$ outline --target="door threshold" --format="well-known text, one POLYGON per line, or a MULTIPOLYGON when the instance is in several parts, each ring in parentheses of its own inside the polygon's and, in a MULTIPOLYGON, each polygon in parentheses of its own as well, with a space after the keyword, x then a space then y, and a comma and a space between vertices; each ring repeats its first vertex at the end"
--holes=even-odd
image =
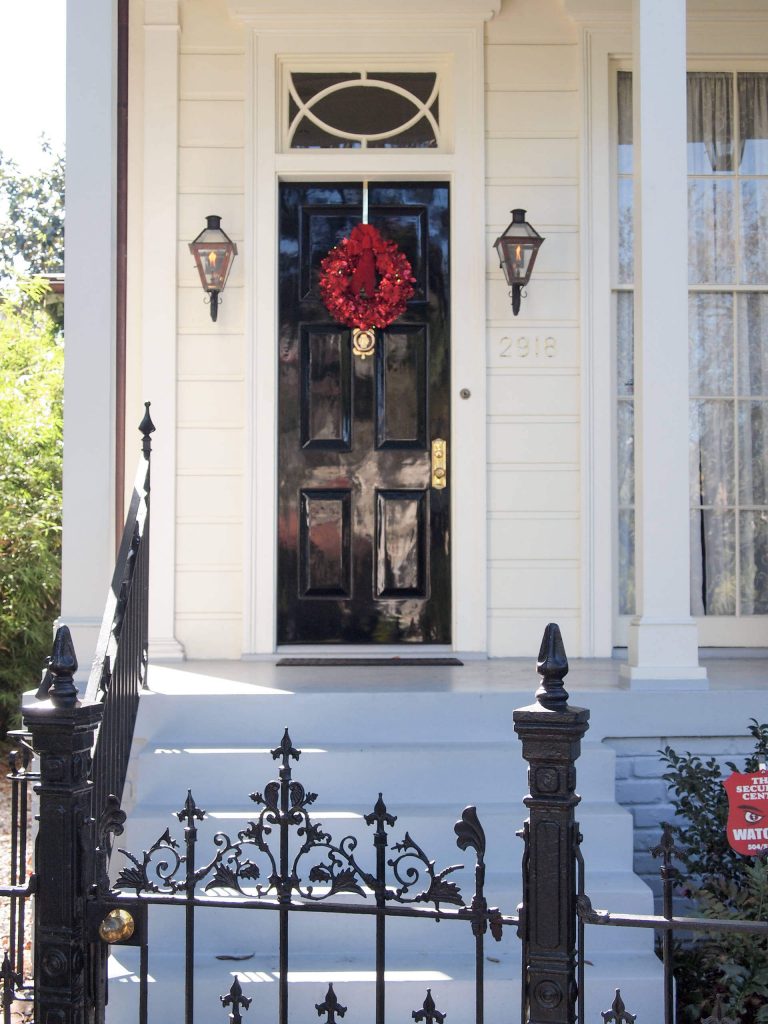
POLYGON ((364 657, 368 658, 387 657, 459 657, 461 653, 456 651, 448 644, 278 644, 275 651, 276 657, 364 657))
POLYGON ((388 667, 393 668, 412 667, 461 666, 465 663, 455 657, 436 657, 424 656, 418 657, 404 656, 349 656, 328 655, 324 656, 296 657, 281 657, 276 663, 276 667, 388 667))

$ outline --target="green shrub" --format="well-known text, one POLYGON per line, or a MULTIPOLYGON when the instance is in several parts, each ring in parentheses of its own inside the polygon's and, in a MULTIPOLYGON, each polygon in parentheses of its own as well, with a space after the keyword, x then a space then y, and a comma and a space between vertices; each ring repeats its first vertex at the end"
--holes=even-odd
POLYGON ((16 715, 21 691, 38 685, 43 660, 50 650, 53 622, 59 607, 60 567, 63 361, 63 338, 43 306, 46 284, 36 281, 7 286, 0 297, 0 723, 1 735, 16 715))
MULTIPOLYGON (((714 919, 768 921, 768 862, 764 856, 752 857, 738 854, 730 847, 727 837, 728 800, 719 763, 713 757, 706 761, 689 752, 681 755, 668 746, 660 753, 667 770, 663 773, 678 820, 672 827, 680 869, 680 895, 691 903, 692 912, 714 919)), ((724 1016, 744 1024, 768 1024, 768 938, 733 932, 712 932, 675 947, 675 968, 679 1021, 696 1022, 716 1012, 718 999, 724 1016)), ((752 720, 748 730, 756 746, 742 767, 727 761, 727 768, 735 772, 753 772, 768 760, 768 725, 752 720)))

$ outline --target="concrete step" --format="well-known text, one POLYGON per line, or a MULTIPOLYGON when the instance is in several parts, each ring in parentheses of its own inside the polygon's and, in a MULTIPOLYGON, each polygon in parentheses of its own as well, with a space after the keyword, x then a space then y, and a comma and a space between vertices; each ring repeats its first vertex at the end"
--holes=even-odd
MULTIPOLYGON (((386 974, 386 1018, 391 1022, 411 1020, 412 1011, 420 1009, 429 988, 436 1005, 451 1021, 469 1024, 474 1020, 475 955, 439 957, 426 947, 419 953, 403 957, 393 952, 388 956, 386 974)), ((289 962, 289 1020, 297 1024, 319 1017, 315 1007, 324 1000, 329 982, 346 1011, 345 1024, 373 1024, 375 999, 373 950, 363 951, 353 956, 334 956, 325 944, 323 955, 317 952, 309 958, 296 955, 289 962)), ((252 959, 235 963, 200 955, 194 961, 196 1020, 225 1024, 228 1011, 221 1006, 220 996, 226 994, 237 975, 245 996, 254 1000, 249 1010, 244 1012, 244 1023, 277 1019, 278 966, 274 955, 254 955, 252 959)), ((623 953, 596 955, 586 969, 586 1022, 601 1020, 600 1013, 610 1007, 616 987, 620 987, 627 1006, 641 1021, 658 1021, 663 1018, 659 961, 650 953, 628 957, 623 953)), ((485 1020, 519 1020, 520 995, 520 945, 517 939, 504 946, 485 950, 485 1020)), ((184 1002, 184 970, 181 958, 154 950, 150 955, 149 1020, 180 1019, 184 1002)), ((134 1024, 138 1016, 138 958, 136 950, 116 949, 110 961, 108 1024, 134 1024)))
MULTIPOLYGON (((374 804, 380 791, 388 805, 448 799, 454 805, 515 798, 521 802, 527 791, 527 767, 515 742, 466 742, 410 744, 379 741, 368 745, 336 743, 328 746, 302 745, 300 760, 291 764, 293 778, 324 799, 374 804)), ((269 748, 237 743, 234 735, 227 746, 208 745, 199 747, 177 741, 146 743, 131 761, 130 800, 152 805, 166 805, 170 795, 183 801, 189 788, 200 806, 225 803, 247 806, 249 795, 277 777, 278 765, 271 756, 269 748)), ((615 799, 615 751, 602 744, 585 744, 578 766, 578 789, 595 802, 615 799)))
MULTIPOLYGON (((426 676, 394 671, 391 686, 349 688, 328 669, 320 670, 327 689, 302 690, 289 670, 272 671, 269 687, 191 675, 184 692, 153 693, 142 697, 124 810, 130 811, 126 831, 115 844, 140 856, 168 827, 183 851, 183 825, 176 817, 190 788, 207 814, 196 845, 197 867, 214 857, 217 831, 234 838, 260 811, 247 797, 277 778, 279 767, 269 752, 280 743, 287 722, 293 743, 304 751, 292 768, 294 779, 319 796, 308 811, 338 843, 346 835, 358 843, 354 858, 367 871, 375 865, 372 829, 363 822, 381 792, 397 823, 389 832, 388 860, 397 854, 393 847, 407 832, 439 870, 460 863, 464 867, 450 876, 469 903, 474 886, 474 858, 457 849, 453 826, 466 804, 475 804, 487 838, 486 897, 505 914, 514 915, 521 896, 522 841, 514 835, 526 819, 527 769, 511 720, 521 692, 441 691, 441 676, 433 672, 428 688, 419 690, 426 676)), ((330 980, 349 1011, 344 1024, 373 1024, 374 919, 358 915, 295 913, 290 916, 291 956, 289 977, 292 1024, 314 1019, 330 980)), ((250 1020, 277 1019, 277 916, 273 910, 202 908, 196 912, 197 939, 195 965, 197 1020, 227 1020, 219 1001, 238 973, 247 997, 255 997, 250 1020)), ((474 940, 467 922, 387 920, 388 1020, 409 1021, 430 987, 438 1007, 456 1024, 474 1018, 474 940)), ((632 817, 615 803, 615 753, 605 745, 585 741, 577 768, 577 790, 586 797, 577 809, 589 893, 594 906, 627 913, 651 913, 651 892, 632 872, 632 817)), ((650 931, 588 928, 588 1021, 599 1020, 620 984, 628 1007, 643 1021, 661 1020, 661 973, 650 931)), ((179 1017, 183 1003, 183 910, 150 908, 150 1018, 179 1017)), ((486 1020, 516 1018, 520 997, 520 943, 514 927, 507 927, 500 944, 486 936, 486 1020)), ((108 1024, 134 1024, 136 1017, 136 951, 119 948, 114 956, 108 1024)), ((252 856, 266 879, 271 870, 263 855, 252 856)), ((279 838, 273 833, 269 843, 276 852, 279 838)), ((115 853, 113 871, 122 863, 115 853)))
MULTIPOLYGON (((278 746, 287 725, 296 746, 331 746, 351 739, 363 746, 389 741, 418 746, 425 743, 508 742, 521 749, 513 727, 513 712, 522 704, 520 692, 457 692, 420 689, 419 679, 388 685, 378 677, 376 688, 349 691, 320 689, 307 692, 268 689, 248 684, 234 684, 215 679, 202 684, 196 676, 189 676, 190 681, 184 693, 143 692, 141 698, 135 736, 138 741, 150 740, 159 746, 173 746, 181 738, 185 747, 231 746, 239 735, 244 745, 269 748, 278 746)), ((158 667, 150 665, 150 685, 158 667)), ((287 672, 285 686, 290 687, 293 676, 287 672)), ((537 683, 532 679, 531 700, 537 683)), ((391 678, 401 678, 397 669, 391 678)))

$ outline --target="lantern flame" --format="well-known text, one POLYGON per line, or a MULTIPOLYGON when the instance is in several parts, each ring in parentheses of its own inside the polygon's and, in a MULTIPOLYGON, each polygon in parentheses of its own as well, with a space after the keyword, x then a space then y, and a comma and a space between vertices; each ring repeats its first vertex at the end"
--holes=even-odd
POLYGON ((211 251, 208 255, 208 260, 212 267, 216 267, 217 259, 218 255, 216 251, 211 251))

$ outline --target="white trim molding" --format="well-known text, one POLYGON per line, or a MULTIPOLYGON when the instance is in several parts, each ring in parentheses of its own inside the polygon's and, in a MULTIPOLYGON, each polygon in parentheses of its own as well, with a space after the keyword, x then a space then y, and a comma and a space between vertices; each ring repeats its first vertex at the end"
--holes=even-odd
POLYGON ((175 639, 176 398, 177 285, 177 213, 180 25, 178 0, 145 0, 144 19, 143 218, 142 282, 142 392, 152 403, 152 417, 159 431, 152 455, 152 559, 150 572, 149 655, 154 660, 178 660, 184 658, 183 646, 175 639))
POLYGON ((588 657, 610 657, 614 641, 613 630, 615 590, 615 510, 612 498, 615 488, 614 349, 614 320, 611 297, 613 249, 611 130, 613 107, 610 92, 610 61, 632 53, 631 24, 618 25, 603 23, 583 28, 581 39, 583 82, 582 86, 584 131, 581 158, 582 201, 581 262, 583 270, 582 307, 582 511, 582 654, 588 657))
POLYGON ((117 21, 116 3, 103 0, 69 0, 67 7, 67 163, 66 168, 67 224, 66 234, 67 298, 65 313, 66 352, 65 373, 61 622, 70 625, 83 677, 87 676, 94 653, 114 562, 115 357, 115 265, 116 86, 115 63, 117 21))
MULTIPOLYGON (((451 183, 452 220, 451 225, 452 438, 457 439, 452 452, 452 570, 454 581, 476 581, 487 565, 486 509, 485 236, 484 78, 483 21, 498 11, 498 1, 449 0, 436 20, 433 2, 399 2, 382 16, 380 7, 365 0, 352 10, 347 2, 324 4, 321 19, 315 3, 229 0, 230 13, 253 27, 249 50, 251 88, 248 103, 246 204, 252 246, 246 256, 250 266, 252 301, 247 328, 248 372, 248 412, 245 521, 253 530, 246 542, 243 654, 248 655, 274 653, 276 630, 276 513, 277 317, 278 185, 281 180, 442 180, 451 183), (393 70, 422 59, 427 70, 441 60, 451 101, 440 108, 453 144, 442 150, 320 150, 279 152, 279 74, 282 61, 324 60, 329 69, 335 60, 348 60, 351 53, 362 62, 389 58, 393 70), (470 389, 472 401, 459 400, 460 389, 470 389), (377 32, 370 32, 373 17, 379 21, 377 32)), ((472 586, 455 587, 453 607, 453 648, 468 652, 487 651, 487 602, 485 582, 472 586)))
MULTIPOLYGON (((687 0, 687 21, 714 22, 765 22, 768 18, 768 11, 764 0, 687 0)), ((615 23, 623 21, 630 25, 632 18, 633 0, 563 0, 563 5, 567 13, 578 23, 595 26, 611 22, 615 23)))
POLYGON ((376 26, 391 31, 398 27, 401 32, 410 31, 413 20, 422 19, 431 30, 448 24, 468 23, 472 25, 487 21, 500 12, 501 0, 441 0, 437 18, 434 0, 391 0, 384 6, 377 0, 356 0, 353 6, 348 0, 324 0, 321 5, 315 0, 226 0, 230 16, 260 30, 315 32, 319 28, 344 37, 345 32, 365 26, 376 26))

